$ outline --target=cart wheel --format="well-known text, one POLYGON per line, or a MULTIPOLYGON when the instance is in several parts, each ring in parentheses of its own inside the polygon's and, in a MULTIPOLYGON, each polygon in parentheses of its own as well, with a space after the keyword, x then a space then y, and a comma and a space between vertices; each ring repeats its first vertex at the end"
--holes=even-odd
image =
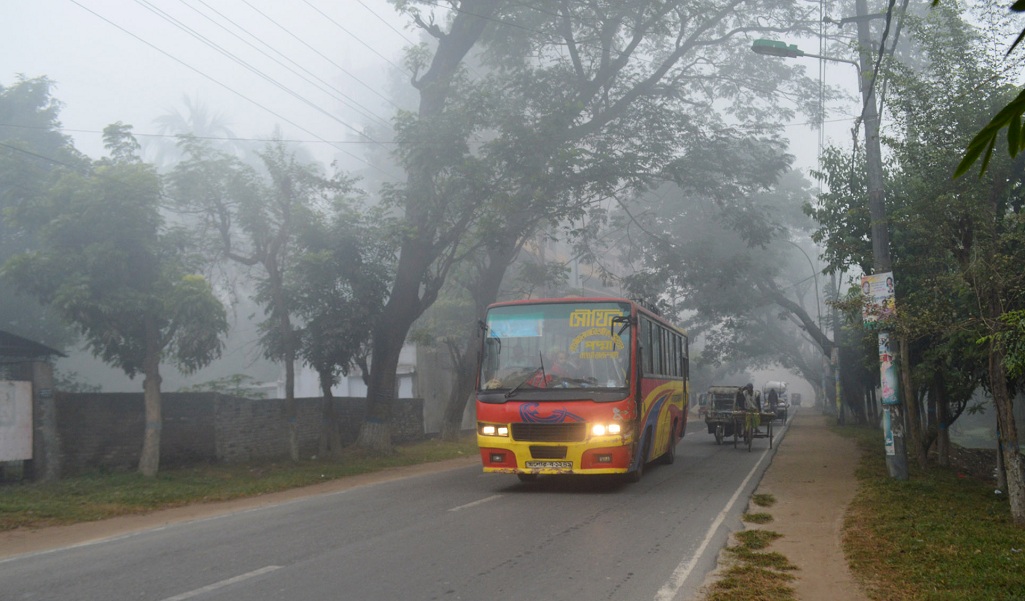
POLYGON ((773 441, 773 429, 771 421, 768 426, 768 428, 769 448, 772 449, 773 441))
POLYGON ((717 424, 714 431, 715 439, 717 445, 721 445, 723 441, 724 435, 724 424, 717 424))

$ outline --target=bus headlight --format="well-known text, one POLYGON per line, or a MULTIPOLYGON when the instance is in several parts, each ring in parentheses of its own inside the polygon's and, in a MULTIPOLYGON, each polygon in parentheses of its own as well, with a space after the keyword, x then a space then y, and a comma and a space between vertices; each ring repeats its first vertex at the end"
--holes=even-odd
POLYGON ((490 436, 509 437, 509 431, 508 426, 502 425, 479 423, 478 426, 478 434, 485 436, 490 436))
POLYGON ((621 433, 621 425, 617 423, 610 424, 593 424, 591 431, 593 436, 617 435, 621 433))

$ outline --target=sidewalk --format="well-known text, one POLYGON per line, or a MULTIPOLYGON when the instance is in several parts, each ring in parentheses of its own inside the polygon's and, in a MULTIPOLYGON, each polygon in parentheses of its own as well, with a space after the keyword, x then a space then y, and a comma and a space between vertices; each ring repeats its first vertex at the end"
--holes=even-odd
MULTIPOLYGON (((752 505, 746 510, 751 513, 769 513, 773 520, 763 525, 744 523, 747 529, 766 529, 783 535, 766 550, 780 553, 797 567, 791 585, 798 601, 870 601, 853 577, 844 558, 841 539, 844 513, 855 494, 857 486, 855 471, 860 459, 860 452, 855 442, 833 433, 830 428, 833 418, 823 415, 816 408, 802 408, 794 412, 784 438, 776 439, 778 447, 768 468, 753 494, 769 494, 776 500, 770 508, 752 505)), ((719 578, 721 566, 706 579, 699 601, 707 597, 707 588, 719 578)))
POLYGON ((841 532, 844 512, 856 492, 855 469, 861 456, 855 443, 834 433, 829 428, 832 419, 813 408, 798 409, 790 424, 789 428, 755 493, 772 495, 777 502, 771 507, 749 509, 772 514, 773 521, 761 527, 784 535, 772 544, 770 550, 780 552, 798 567, 793 584, 797 599, 804 601, 868 601, 867 597, 852 576, 845 561, 841 545, 841 532))

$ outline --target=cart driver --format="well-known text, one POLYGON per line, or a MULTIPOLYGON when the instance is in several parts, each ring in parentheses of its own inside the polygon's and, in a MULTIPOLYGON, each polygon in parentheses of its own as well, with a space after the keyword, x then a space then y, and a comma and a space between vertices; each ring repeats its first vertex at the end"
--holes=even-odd
POLYGON ((756 432, 760 425, 761 400, 759 392, 754 391, 753 383, 749 383, 741 389, 743 398, 743 404, 742 408, 747 414, 746 420, 747 422, 746 427, 756 432))

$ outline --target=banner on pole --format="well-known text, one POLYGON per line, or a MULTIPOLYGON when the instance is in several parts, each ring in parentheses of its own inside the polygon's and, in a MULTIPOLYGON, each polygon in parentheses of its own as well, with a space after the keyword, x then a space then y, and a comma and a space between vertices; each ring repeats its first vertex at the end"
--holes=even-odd
POLYGON ((892 272, 883 272, 877 274, 863 275, 861 282, 863 301, 863 325, 867 328, 876 328, 880 322, 896 315, 895 300, 895 287, 892 272))

